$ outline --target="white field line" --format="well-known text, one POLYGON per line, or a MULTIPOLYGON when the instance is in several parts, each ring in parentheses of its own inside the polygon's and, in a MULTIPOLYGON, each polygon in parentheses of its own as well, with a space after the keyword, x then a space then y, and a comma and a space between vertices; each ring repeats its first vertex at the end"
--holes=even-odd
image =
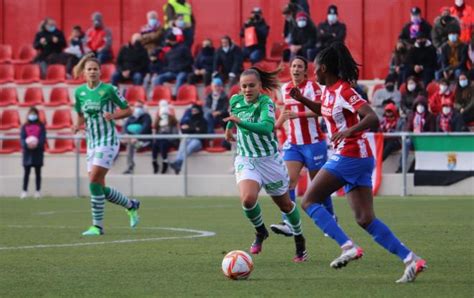
MULTIPOLYGON (((117 244, 127 243, 142 242, 160 241, 164 240, 185 239, 208 237, 216 236, 215 232, 181 228, 163 227, 140 227, 140 229, 157 230, 163 230, 180 232, 193 233, 196 235, 180 236, 159 237, 153 238, 131 239, 115 240, 111 241, 91 242, 68 243, 60 244, 43 244, 23 246, 12 246, 0 247, 0 251, 3 250, 16 250, 31 249, 52 248, 71 247, 90 246, 94 245, 117 244)), ((7 225, 8 228, 37 228, 76 229, 80 229, 75 227, 61 226, 45 226, 23 225, 7 225)), ((120 228, 125 228, 129 229, 129 227, 117 227, 120 228)))

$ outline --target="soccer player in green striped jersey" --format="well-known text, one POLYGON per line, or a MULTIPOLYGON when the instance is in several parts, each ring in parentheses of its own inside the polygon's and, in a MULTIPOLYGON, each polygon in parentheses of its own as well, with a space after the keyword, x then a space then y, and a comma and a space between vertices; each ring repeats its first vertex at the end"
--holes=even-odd
POLYGON ((304 238, 302 232, 300 215, 296 206, 290 199, 288 190, 289 180, 287 168, 280 155, 277 141, 274 134, 275 118, 275 108, 271 99, 266 95, 261 94, 261 89, 270 91, 278 88, 277 71, 269 73, 253 67, 241 73, 240 82, 241 93, 233 96, 230 101, 231 116, 225 119, 228 123, 226 129, 226 141, 235 141, 232 129, 236 125, 237 154, 234 165, 237 183, 240 193, 240 198, 245 214, 256 230, 256 237, 250 248, 251 254, 258 254, 262 249, 262 243, 269 235, 264 223, 261 209, 258 203, 259 190, 263 187, 287 218, 293 232, 296 246, 296 255, 293 260, 297 262, 304 262, 307 258, 304 238))
POLYGON ((119 151, 119 142, 114 120, 122 119, 131 115, 132 111, 125 99, 114 86, 100 82, 100 62, 91 55, 85 55, 73 70, 76 78, 84 75, 86 83, 75 90, 75 109, 78 114, 77 124, 73 128, 73 132, 77 133, 83 125, 85 125, 87 145, 87 168, 89 175, 89 185, 91 196, 92 226, 82 234, 89 237, 104 234, 103 221, 105 200, 123 207, 127 209, 131 227, 134 228, 138 223, 139 219, 137 211, 140 205, 140 201, 130 199, 115 189, 105 185, 105 177, 119 151))

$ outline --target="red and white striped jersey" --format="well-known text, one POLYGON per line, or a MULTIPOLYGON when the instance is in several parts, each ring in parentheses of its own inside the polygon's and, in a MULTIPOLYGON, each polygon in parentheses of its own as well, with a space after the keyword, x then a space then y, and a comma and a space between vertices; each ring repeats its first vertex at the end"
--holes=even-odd
MULTIPOLYGON (((351 87, 349 83, 340 80, 333 85, 323 90, 321 101, 322 101, 321 112, 325 120, 328 129, 329 137, 338 132, 344 131, 348 128, 356 125, 359 121, 357 110, 367 102, 351 87)), ((346 157, 359 158, 372 157, 373 155, 364 132, 356 132, 353 136, 344 139, 338 143, 333 144, 335 150, 335 154, 339 154, 346 157)))
MULTIPOLYGON (((287 139, 288 143, 299 145, 316 143, 325 139, 319 125, 316 117, 310 117, 302 116, 294 119, 289 119, 289 131, 287 139)), ((290 91, 294 86, 292 80, 290 82, 283 84, 281 88, 285 110, 290 110, 296 113, 301 113, 301 114, 312 111, 299 102, 295 100, 289 95, 290 91)), ((321 89, 317 83, 308 80, 306 80, 298 86, 303 96, 314 101, 320 101, 321 93, 321 89)))

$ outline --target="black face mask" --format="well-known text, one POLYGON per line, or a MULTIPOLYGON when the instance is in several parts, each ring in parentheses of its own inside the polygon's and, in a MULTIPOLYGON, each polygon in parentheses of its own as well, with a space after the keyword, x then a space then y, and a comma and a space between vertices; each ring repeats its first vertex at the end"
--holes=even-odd
POLYGON ((202 50, 203 55, 209 56, 213 54, 214 52, 214 48, 213 48, 209 46, 205 47, 203 47, 202 50))
POLYGON ((395 87, 393 86, 395 85, 389 84, 391 85, 386 85, 385 87, 387 91, 392 92, 393 92, 395 87))

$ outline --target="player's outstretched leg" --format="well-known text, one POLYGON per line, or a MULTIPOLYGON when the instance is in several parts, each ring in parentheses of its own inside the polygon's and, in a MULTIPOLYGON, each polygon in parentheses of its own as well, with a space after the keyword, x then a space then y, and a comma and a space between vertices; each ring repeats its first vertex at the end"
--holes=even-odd
POLYGON ((89 229, 83 232, 82 235, 87 236, 96 236, 104 234, 103 227, 104 206, 105 202, 105 198, 102 186, 97 183, 90 183, 89 185, 91 196, 91 204, 93 224, 89 229))
POLYGON ((130 222, 130 226, 133 228, 137 226, 139 222, 138 210, 140 206, 140 201, 134 199, 130 199, 117 190, 111 187, 104 187, 105 198, 110 202, 122 206, 127 209, 127 213, 129 216, 130 222))
MULTIPOLYGON (((292 230, 289 224, 288 225, 288 220, 284 212, 282 212, 282 222, 281 222, 277 224, 271 224, 270 227, 273 232, 287 237, 291 237, 294 235, 292 230)), ((296 202, 296 193, 295 189, 289 189, 289 195, 290 199, 292 202, 296 202)))
POLYGON ((250 221, 256 230, 256 235, 255 240, 252 244, 250 248, 250 253, 257 254, 261 252, 262 248, 262 243, 269 235, 263 221, 262 212, 258 201, 254 206, 250 208, 246 208, 243 205, 243 209, 246 216, 250 221))

